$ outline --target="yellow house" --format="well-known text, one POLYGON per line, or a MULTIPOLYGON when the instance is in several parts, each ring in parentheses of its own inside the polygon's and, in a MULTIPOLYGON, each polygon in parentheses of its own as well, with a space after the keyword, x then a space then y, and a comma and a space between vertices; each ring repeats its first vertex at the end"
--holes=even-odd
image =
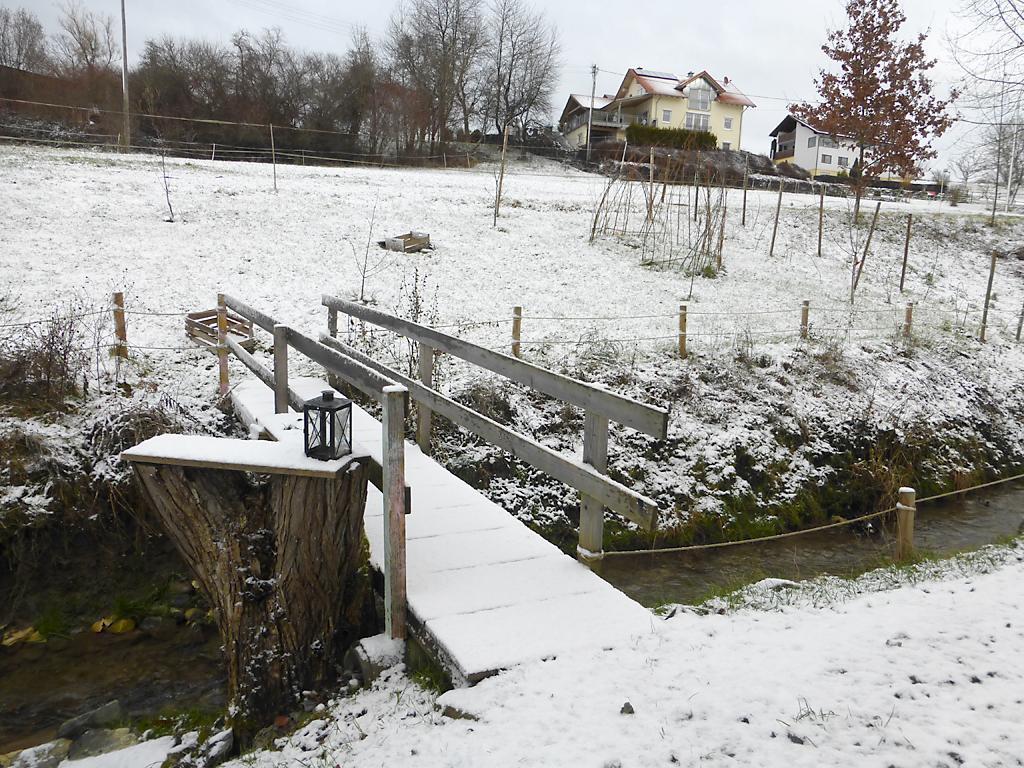
POLYGON ((595 98, 591 106, 589 96, 574 94, 570 96, 560 120, 560 129, 572 146, 586 146, 588 131, 592 131, 592 142, 607 139, 623 140, 629 123, 637 123, 661 128, 705 130, 715 134, 719 148, 740 150, 744 109, 756 106, 727 76, 720 82, 704 71, 679 79, 674 74, 631 67, 627 72, 615 95, 595 98))

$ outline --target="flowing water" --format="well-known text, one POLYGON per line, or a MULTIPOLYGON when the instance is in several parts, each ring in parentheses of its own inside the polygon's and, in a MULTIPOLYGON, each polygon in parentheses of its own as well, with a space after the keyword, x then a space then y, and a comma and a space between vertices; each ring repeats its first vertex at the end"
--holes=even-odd
MULTIPOLYGON (((37 646, 22 646, 15 650, 0 649, 0 753, 53 739, 59 722, 118 697, 132 716, 152 715, 166 705, 217 708, 223 706, 224 674, 216 636, 198 636, 183 629, 159 640, 139 633, 121 637, 80 632, 68 640, 37 646)), ((686 553, 609 557, 600 566, 600 575, 640 602, 651 607, 669 602, 692 603, 711 592, 769 576, 799 580, 827 573, 842 575, 858 573, 890 556, 893 550, 892 531, 867 533, 846 527, 764 543, 686 553)), ((978 547, 1019 532, 1024 518, 1024 481, 918 506, 914 543, 919 549, 939 553, 978 547)))
MULTIPOLYGON (((855 575, 883 561, 894 552, 894 532, 879 525, 876 519, 872 534, 849 526, 767 542, 691 552, 607 557, 599 567, 600 575, 629 596, 649 607, 670 603, 693 604, 717 590, 734 588, 767 576, 794 580, 809 579, 822 574, 855 575)), ((979 547, 1020 532, 1024 521, 1024 480, 980 491, 917 505, 914 543, 918 550, 942 554, 979 547)))

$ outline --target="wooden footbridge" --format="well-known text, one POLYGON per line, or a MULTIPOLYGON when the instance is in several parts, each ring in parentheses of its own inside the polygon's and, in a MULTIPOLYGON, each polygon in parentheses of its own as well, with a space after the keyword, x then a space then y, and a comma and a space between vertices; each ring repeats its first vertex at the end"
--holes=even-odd
POLYGON ((609 419, 663 439, 667 428, 667 412, 423 326, 336 297, 324 296, 329 331, 315 340, 235 298, 219 296, 220 331, 216 348, 220 361, 222 392, 230 394, 237 413, 253 434, 302 449, 301 403, 327 387, 325 380, 288 376, 290 349, 321 365, 329 376, 381 403, 382 421, 353 405, 354 452, 371 457, 371 473, 364 519, 373 567, 383 574, 387 633, 403 639, 409 631, 446 666, 456 683, 471 683, 506 667, 583 648, 610 646, 651 630, 654 620, 650 612, 602 580, 586 564, 602 556, 603 522, 606 507, 649 530, 657 524, 656 502, 605 476, 609 419), (431 422, 435 413, 580 491, 579 561, 566 555, 430 458, 431 422), (448 398, 432 387, 433 364, 437 354, 450 354, 585 410, 583 461, 559 453, 448 398), (336 337, 339 312, 403 336, 419 345, 419 379, 410 378, 346 345, 336 337), (228 330, 228 311, 273 335, 273 368, 264 367, 228 330), (227 357, 231 352, 258 378, 227 388, 227 357), (404 427, 411 400, 415 404, 417 445, 404 441, 404 427))

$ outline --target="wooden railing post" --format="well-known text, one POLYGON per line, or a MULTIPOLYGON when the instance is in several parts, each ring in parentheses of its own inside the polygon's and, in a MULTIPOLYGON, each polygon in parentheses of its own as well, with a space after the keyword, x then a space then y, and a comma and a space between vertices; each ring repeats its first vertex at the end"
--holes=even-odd
POLYGON ((802 302, 801 313, 800 338, 804 339, 808 338, 809 332, 809 300, 805 300, 802 302))
POLYGON ((909 245, 911 237, 912 221, 912 214, 908 214, 904 250, 901 273, 899 288, 901 294, 903 293, 907 268, 909 251, 909 245))
POLYGON ((275 325, 273 330, 274 346, 273 358, 274 362, 274 390, 275 414, 287 413, 289 409, 288 394, 288 327, 284 325, 275 325))
POLYGON ((385 630, 387 635, 394 639, 405 639, 406 633, 407 596, 406 583, 406 567, 404 447, 404 407, 406 388, 398 385, 384 387, 382 426, 383 437, 382 456, 384 511, 383 519, 385 547, 384 556, 384 576, 385 630))
POLYGON ((521 336, 522 314, 522 306, 515 306, 513 309, 512 334, 512 355, 517 358, 521 357, 520 342, 521 336))
POLYGON ((113 295, 113 316, 117 343, 114 349, 114 356, 122 358, 127 358, 128 354, 126 330, 126 324, 123 292, 115 292, 113 295))
POLYGON ((896 557, 897 561, 904 561, 910 558, 914 551, 914 523, 916 508, 916 493, 914 489, 909 487, 900 487, 898 501, 896 508, 897 512, 897 536, 896 557))
POLYGON ((217 299, 217 349, 219 376, 219 394, 223 397, 228 394, 229 388, 228 351, 227 340, 228 335, 227 310, 224 294, 219 293, 217 299))
MULTIPOLYGON (((432 412, 425 403, 419 400, 416 404, 417 422, 417 443, 421 451, 426 455, 430 455, 430 447, 432 412)), ((418 373, 421 383, 428 388, 432 388, 432 384, 435 350, 430 346, 422 342, 418 342, 418 373)))
POLYGON ((679 307, 678 330, 678 353, 681 359, 687 358, 687 305, 682 303, 679 307))
POLYGON ((905 312, 905 316, 903 328, 903 335, 904 339, 910 339, 912 335, 913 314, 914 302, 908 302, 905 312))
MULTIPOLYGON (((583 562, 601 559, 603 555, 603 526, 604 510, 600 502, 593 498, 580 494, 580 514, 578 556, 583 562)), ((602 474, 607 470, 608 421, 606 417, 587 411, 585 415, 583 453, 583 461, 602 474)))
POLYGON ((992 251, 991 262, 986 293, 981 326, 979 333, 979 342, 986 343, 989 310, 997 258, 996 252, 992 251))
POLYGON ((338 334, 338 311, 333 308, 328 308, 328 331, 329 335, 336 338, 338 334))

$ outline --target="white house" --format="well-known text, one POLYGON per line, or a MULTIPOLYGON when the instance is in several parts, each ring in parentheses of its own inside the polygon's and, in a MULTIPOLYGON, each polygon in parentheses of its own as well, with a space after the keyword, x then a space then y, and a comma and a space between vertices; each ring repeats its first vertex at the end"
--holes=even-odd
MULTIPOLYGON (((776 165, 792 163, 810 172, 812 177, 823 175, 835 176, 843 172, 849 173, 855 161, 860 155, 860 150, 853 141, 841 137, 837 140, 793 115, 789 115, 769 134, 773 138, 771 156, 776 165)), ((870 157, 870 147, 865 150, 865 159, 870 157)))

